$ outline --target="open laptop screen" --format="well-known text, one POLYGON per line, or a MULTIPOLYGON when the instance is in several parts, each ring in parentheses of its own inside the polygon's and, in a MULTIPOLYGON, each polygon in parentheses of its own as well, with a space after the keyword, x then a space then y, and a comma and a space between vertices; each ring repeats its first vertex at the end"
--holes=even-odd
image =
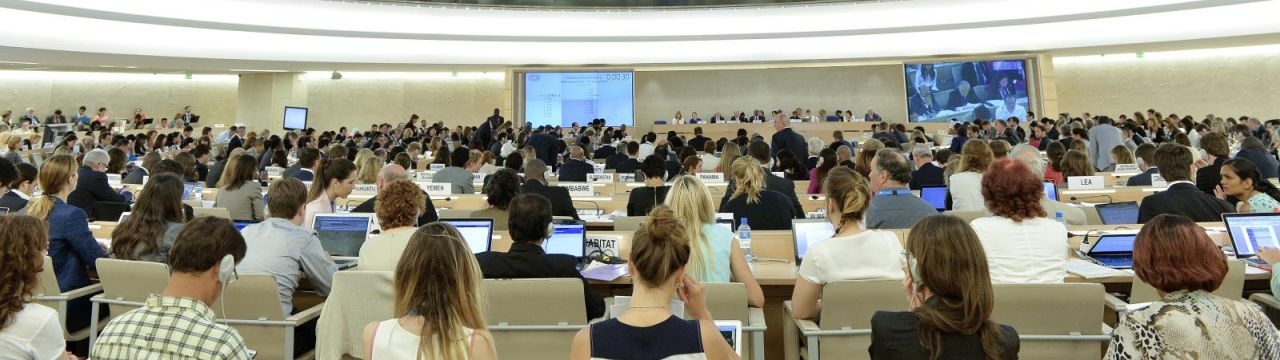
POLYGON ((796 261, 797 265, 801 263, 809 247, 826 240, 830 238, 834 235, 834 226, 826 219, 798 219, 793 221, 793 238, 795 246, 796 261))
POLYGON ((585 231, 585 222, 578 220, 555 220, 552 225, 553 229, 551 237, 545 241, 544 245, 546 253, 551 254, 565 254, 580 258, 584 257, 586 236, 585 231))
POLYGON ((196 185, 195 183, 184 183, 184 187, 182 197, 183 200, 191 200, 191 195, 193 192, 196 185))
POLYGON ((316 214, 313 227, 317 234, 325 251, 334 256, 353 257, 359 255, 359 251, 369 232, 370 218, 367 214, 362 216, 343 214, 316 214))
POLYGON ((1045 195, 1048 199, 1055 201, 1059 201, 1059 198, 1055 183, 1046 179, 1043 184, 1045 195))
POLYGON ((1107 234, 1101 236, 1095 240, 1095 245, 1090 249, 1089 254, 1093 255, 1118 254, 1132 253, 1136 234, 1107 234))
POLYGON ((440 219, 440 221, 453 225, 462 235, 473 253, 479 253, 489 251, 492 237, 493 227, 493 219, 483 218, 485 219, 462 219, 440 219))
POLYGON ((943 186, 922 186, 920 192, 921 198, 930 204, 936 209, 941 212, 946 210, 946 205, 947 187, 943 186))
POLYGON ((1101 220, 1105 225, 1124 224, 1137 224, 1138 220, 1139 207, 1137 202, 1120 202, 1122 203, 1100 204, 1095 206, 1101 220))
POLYGON ((1240 214, 1223 214, 1223 220, 1237 257, 1244 258, 1255 256, 1260 248, 1280 248, 1280 242, 1276 239, 1280 231, 1280 213, 1242 213, 1240 214))

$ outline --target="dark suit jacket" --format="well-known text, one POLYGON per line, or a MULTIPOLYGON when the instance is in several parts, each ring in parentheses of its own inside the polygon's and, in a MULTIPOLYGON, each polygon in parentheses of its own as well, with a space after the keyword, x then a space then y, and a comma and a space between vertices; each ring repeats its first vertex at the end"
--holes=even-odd
POLYGON ((616 155, 617 152, 616 148, 611 145, 605 144, 596 149, 593 154, 592 159, 607 159, 616 155))
POLYGON ((790 200, 781 193, 767 189, 761 192, 759 202, 753 204, 749 204, 745 195, 732 198, 724 203, 717 212, 733 213, 734 223, 741 224, 741 218, 748 218, 748 223, 753 230, 792 230, 791 218, 804 218, 803 211, 797 216, 785 204, 790 200))
POLYGON ((1227 212, 1234 212, 1235 208, 1225 201, 1204 193, 1191 184, 1180 183, 1169 186, 1167 190, 1146 196, 1140 204, 1138 223, 1144 223, 1158 215, 1165 214, 1183 215, 1197 222, 1212 222, 1221 221, 1221 214, 1227 212))
POLYGON ((562 164, 559 170, 559 181, 578 182, 586 182, 587 174, 594 173, 594 168, 592 165, 580 160, 571 159, 562 164))
POLYGON ((639 169, 641 165, 639 161, 635 159, 627 158, 617 164, 615 169, 617 174, 633 173, 639 169))
POLYGON ((491 125, 492 121, 491 120, 496 116, 491 116, 482 123, 473 134, 473 139, 478 140, 481 144, 481 149, 489 148, 489 146, 494 142, 493 135, 493 129, 491 125))
MULTIPOLYGON (((930 358, 920 342, 916 315, 912 312, 897 312, 877 311, 871 319, 872 339, 869 351, 871 359, 904 359, 909 360, 930 358)), ((986 359, 979 335, 945 334, 941 336, 943 353, 941 359, 965 359, 982 360, 986 359)), ((1004 348, 1002 359, 1017 359, 1020 346, 1020 342, 1016 330, 1006 325, 999 325, 998 328, 1002 331, 1001 338, 1004 348)))
POLYGON ((804 138, 789 127, 776 132, 772 137, 770 153, 771 157, 777 158, 777 153, 783 149, 787 149, 795 156, 798 163, 803 163, 803 157, 807 155, 807 145, 804 138))
POLYGON ((557 145, 558 139, 551 135, 544 133, 540 133, 529 137, 528 141, 528 145, 534 148, 536 157, 541 160, 549 167, 554 167, 556 164, 557 145))
POLYGON ((145 169, 139 166, 126 174, 121 181, 125 184, 137 184, 142 185, 145 176, 149 176, 145 169))
MULTIPOLYGON (((437 211, 430 198, 424 191, 425 203, 424 201, 425 208, 422 214, 418 218, 417 223, 418 227, 438 220, 437 211)), ((351 211, 355 213, 375 213, 376 197, 373 197, 354 208, 351 211)))
POLYGON ((584 297, 587 319, 600 318, 606 311, 602 297, 589 287, 587 282, 576 269, 577 260, 571 256, 560 254, 546 254, 541 246, 526 242, 514 242, 507 253, 493 252, 483 252, 475 255, 485 279, 554 278, 577 278, 581 280, 583 285, 584 297))
MULTIPOLYGON (((616 169, 619 164, 623 162, 629 158, 628 156, 622 153, 617 153, 607 157, 605 160, 605 169, 616 169)), ((597 154, 599 151, 597 149, 597 154)))
POLYGON ((8 209, 10 214, 15 213, 22 209, 27 205, 28 201, 19 196, 11 191, 10 191, 0 196, 0 207, 8 209))
POLYGON ((111 188, 107 179, 106 174, 94 171, 84 165, 79 168, 79 178, 76 189, 69 194, 67 199, 67 203, 90 213, 94 203, 101 201, 124 203, 126 198, 111 188))
POLYGON ((1158 169, 1154 166, 1147 169, 1147 171, 1129 178, 1125 186, 1148 186, 1152 185, 1152 174, 1158 174, 1158 169))
MULTIPOLYGON (((804 218, 805 212, 798 200, 798 198, 795 194, 795 185, 793 181, 780 177, 774 175, 765 168, 766 184, 765 189, 775 191, 789 198, 793 209, 790 211, 795 218, 804 218)), ((733 180, 730 180, 720 204, 720 208, 723 208, 736 190, 733 180)))
POLYGON ((312 172, 299 169, 299 170, 295 172, 291 177, 296 178, 302 181, 314 181, 314 175, 312 172))
POLYGON ((700 152, 703 151, 705 145, 707 141, 711 141, 711 139, 702 135, 698 135, 693 138, 689 140, 687 145, 695 150, 700 152))
POLYGON ((284 169, 281 174, 282 178, 291 178, 300 171, 301 167, 297 163, 284 169))
POLYGON ((541 182, 536 180, 526 180, 521 189, 521 193, 532 193, 541 195, 549 200, 552 205, 552 216, 568 216, 578 221, 579 217, 573 205, 572 199, 567 188, 559 187, 554 187, 545 185, 541 182))
POLYGON ((958 91, 953 93, 948 102, 947 107, 949 109, 953 109, 961 107, 968 104, 982 103, 983 102, 973 90, 966 96, 961 95, 958 91))
POLYGON ((945 169, 937 166, 931 162, 923 165, 912 173, 912 178, 908 186, 913 190, 918 190, 923 186, 945 185, 944 175, 945 169))
POLYGON ((227 148, 229 152, 232 149, 239 148, 243 147, 244 141, 239 135, 236 135, 231 137, 228 143, 227 148))
POLYGON ((1214 189, 1218 186, 1221 180, 1220 169, 1223 163, 1225 163, 1228 159, 1224 157, 1218 157, 1212 164, 1201 168, 1197 170, 1195 179, 1196 187, 1205 193, 1211 195, 1214 193, 1214 189))
POLYGON ((664 202, 666 196, 670 189, 670 186, 665 186, 653 187, 644 186, 635 188, 630 191, 627 206, 627 216, 646 216, 655 206, 664 202))

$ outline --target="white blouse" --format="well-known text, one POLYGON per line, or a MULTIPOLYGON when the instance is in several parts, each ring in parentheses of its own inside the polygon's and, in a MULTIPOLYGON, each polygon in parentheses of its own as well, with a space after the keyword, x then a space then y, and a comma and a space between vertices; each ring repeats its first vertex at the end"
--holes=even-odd
POLYGON ((955 211, 986 211, 984 199, 981 192, 981 183, 983 178, 983 174, 974 172, 962 172, 950 175, 948 189, 952 198, 952 209, 955 211))
POLYGON ((810 283, 822 285, 832 281, 851 280, 903 279, 903 247, 894 232, 881 230, 867 230, 856 235, 848 237, 834 237, 815 244, 810 244, 799 270, 799 276, 810 283))
POLYGON ((37 304, 27 303, 16 315, 11 323, 0 331, 0 359, 27 359, 42 360, 61 359, 65 352, 65 343, 58 315, 55 310, 37 304))
POLYGON ((1042 218, 1025 219, 1020 223, 1004 217, 992 216, 972 220, 971 225, 983 245, 988 261, 992 283, 1063 283, 1066 274, 1065 265, 1069 252, 1066 226, 1052 219, 1042 218))
MULTIPOLYGON (((372 358, 380 360, 395 360, 399 359, 408 360, 419 359, 421 337, 411 332, 400 325, 397 318, 378 322, 372 341, 372 358)), ((421 357, 421 359, 445 359, 438 353, 434 352, 428 356, 421 357)), ((465 337, 469 342, 473 336, 473 329, 463 328, 465 337)), ((434 347, 439 345, 438 336, 430 342, 434 347)), ((470 344, 466 343, 460 343, 462 350, 468 350, 470 344)))

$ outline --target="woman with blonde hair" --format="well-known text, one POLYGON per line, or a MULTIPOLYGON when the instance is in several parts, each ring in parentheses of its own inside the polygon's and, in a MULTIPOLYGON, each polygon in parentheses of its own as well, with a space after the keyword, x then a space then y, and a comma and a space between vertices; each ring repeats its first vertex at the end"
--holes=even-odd
POLYGON ((7 151, 4 155, 5 159, 9 160, 12 164, 18 164, 24 162, 19 153, 21 150, 21 144, 22 138, 19 136, 9 136, 5 139, 5 143, 7 151))
POLYGON ((961 162, 956 172, 948 177, 949 190, 953 201, 953 210, 960 211, 981 211, 985 209, 984 202, 981 191, 981 184, 983 176, 994 157, 992 150, 985 141, 967 141, 962 149, 962 155, 961 162))
POLYGON ((731 172, 736 188, 730 199, 721 206, 720 212, 732 213, 737 226, 748 222, 753 230, 788 230, 792 228, 791 219, 795 218, 794 209, 788 197, 776 191, 765 189, 765 175, 760 163, 752 157, 740 157, 731 165, 731 172))
MULTIPOLYGON (((106 256, 104 247, 96 241, 89 226, 86 213, 81 209, 67 204, 66 200, 69 194, 76 189, 79 177, 77 161, 69 155, 56 155, 44 161, 38 175, 42 195, 32 198, 27 208, 27 214, 44 221, 48 226, 49 247, 48 254, 52 259, 59 289, 64 292, 90 285, 88 271, 96 269, 96 260, 106 256)), ((71 301, 68 307, 68 331, 76 331, 88 325, 90 316, 90 302, 86 298, 71 301)))
POLYGON ((742 156, 740 148, 735 142, 726 142, 723 147, 721 153, 721 157, 719 163, 715 169, 716 172, 721 172, 726 180, 731 178, 731 167, 736 159, 742 156))
POLYGON ((378 175, 383 165, 383 160, 375 156, 370 156, 357 163, 359 167, 357 174, 357 184, 376 184, 378 175))
POLYGON ((1115 171, 1116 165, 1119 164, 1137 164, 1133 154, 1127 146, 1123 145, 1117 145, 1109 151, 1114 162, 1102 171, 1108 172, 1115 171))
POLYGON ((374 151, 366 148, 358 151, 352 163, 359 165, 364 164, 364 161, 369 158, 375 156, 374 151))
POLYGON ((487 330, 481 307, 481 271, 471 250, 456 230, 449 224, 433 223, 414 232, 395 268, 394 285, 394 313, 396 318, 368 324, 362 332, 366 359, 412 360, 417 359, 462 359, 481 360, 498 358, 492 337, 487 330))
POLYGON ((690 227, 687 233, 691 250, 688 272, 695 280, 714 283, 739 282, 746 285, 749 305, 755 307, 762 307, 764 302, 763 293, 750 268, 737 240, 731 231, 715 225, 715 206, 708 188, 694 176, 683 175, 675 179, 664 204, 672 210, 674 217, 690 227))
POLYGON ((1093 176, 1095 173, 1093 166, 1086 153, 1078 150, 1071 150, 1066 152, 1061 162, 1061 169, 1064 179, 1075 176, 1093 176))

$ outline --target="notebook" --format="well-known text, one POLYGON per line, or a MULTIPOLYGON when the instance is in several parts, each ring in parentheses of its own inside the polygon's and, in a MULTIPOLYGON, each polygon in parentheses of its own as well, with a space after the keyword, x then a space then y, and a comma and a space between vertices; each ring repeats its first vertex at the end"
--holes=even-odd
POLYGON ((586 225, 585 221, 579 220, 554 220, 552 224, 552 231, 551 235, 544 243, 544 249, 547 254, 561 254, 570 255, 580 259, 584 257, 585 253, 586 233, 586 225))
POLYGON ((1128 269, 1133 267, 1133 258, 1134 240, 1137 234, 1104 234, 1095 239, 1094 245, 1089 250, 1087 255, 1096 262, 1104 266, 1115 269, 1128 269))
POLYGON ((835 231, 834 226, 826 219, 792 219, 793 225, 792 230, 795 249, 795 260, 797 265, 801 264, 808 248, 832 237, 835 231))
POLYGON ((461 233, 468 246, 473 253, 478 253, 490 251, 491 247, 494 222, 493 218, 447 218, 439 220, 454 226, 461 233))
POLYGON ((1280 248, 1280 243, 1277 239, 1277 233, 1280 229, 1280 213, 1237 213, 1235 214, 1223 214, 1222 218, 1230 239, 1233 251, 1237 258, 1244 259, 1251 265, 1269 268, 1269 266, 1256 257, 1258 250, 1264 248, 1280 248))
POLYGON ((946 206, 947 186, 922 186, 920 190, 920 197, 931 205, 940 212, 946 211, 946 206))
POLYGON ((313 228, 316 232, 325 251, 333 256, 344 257, 355 257, 359 255, 359 251, 369 234, 371 226, 371 215, 366 213, 349 213, 345 214, 314 214, 313 228))
POLYGON ((1120 203, 1099 204, 1094 207, 1098 213, 1101 220, 1105 225, 1126 224, 1138 224, 1138 219, 1139 207, 1137 202, 1118 202, 1120 203))

